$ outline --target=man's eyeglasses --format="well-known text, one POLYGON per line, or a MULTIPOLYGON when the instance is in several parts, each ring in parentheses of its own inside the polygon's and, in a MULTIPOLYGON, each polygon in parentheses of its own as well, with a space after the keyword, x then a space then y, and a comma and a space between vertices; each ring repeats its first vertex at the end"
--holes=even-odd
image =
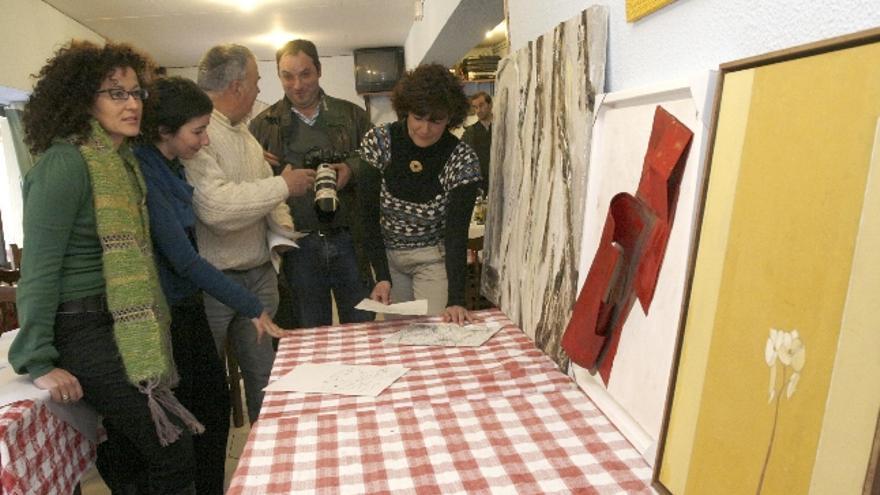
POLYGON ((112 88, 95 91, 97 93, 107 93, 112 100, 123 101, 128 100, 129 97, 133 97, 136 100, 146 100, 149 96, 149 92, 145 89, 137 89, 129 91, 118 88, 112 88))

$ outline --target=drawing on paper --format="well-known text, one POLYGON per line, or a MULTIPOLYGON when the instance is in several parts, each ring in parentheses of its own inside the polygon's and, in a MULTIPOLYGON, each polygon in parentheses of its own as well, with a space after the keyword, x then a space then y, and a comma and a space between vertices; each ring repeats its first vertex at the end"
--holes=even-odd
POLYGON ((414 323, 384 339, 383 343, 387 345, 410 345, 460 347, 477 347, 482 345, 501 329, 501 325, 498 323, 459 325, 448 323, 414 323))

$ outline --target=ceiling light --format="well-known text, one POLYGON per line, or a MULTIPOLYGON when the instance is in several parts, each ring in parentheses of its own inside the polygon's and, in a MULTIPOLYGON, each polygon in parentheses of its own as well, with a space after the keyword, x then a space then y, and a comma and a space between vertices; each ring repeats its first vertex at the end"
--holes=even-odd
POLYGON ((302 37, 295 33, 289 32, 279 28, 277 28, 270 32, 251 38, 253 42, 271 46, 275 48, 280 48, 289 41, 302 37))
POLYGON ((267 4, 268 3, 275 3, 268 0, 210 0, 212 3, 216 3, 230 7, 246 13, 252 12, 259 7, 267 4))
POLYGON ((506 21, 502 21, 488 32, 487 30, 484 37, 488 39, 496 35, 500 36, 504 36, 506 33, 506 21))

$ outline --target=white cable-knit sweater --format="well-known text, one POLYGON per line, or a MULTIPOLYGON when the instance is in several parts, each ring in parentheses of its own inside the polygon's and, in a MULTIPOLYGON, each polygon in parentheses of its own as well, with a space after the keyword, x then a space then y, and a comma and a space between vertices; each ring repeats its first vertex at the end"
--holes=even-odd
POLYGON ((270 165, 264 160, 262 148, 243 123, 232 125, 227 117, 215 109, 207 130, 211 143, 200 150, 196 156, 184 162, 188 182, 194 187, 193 203, 197 218, 196 233, 200 254, 217 268, 224 269, 246 270, 270 261, 267 239, 268 228, 289 238, 293 232, 293 221, 285 202, 289 191, 283 178, 273 175, 270 165))

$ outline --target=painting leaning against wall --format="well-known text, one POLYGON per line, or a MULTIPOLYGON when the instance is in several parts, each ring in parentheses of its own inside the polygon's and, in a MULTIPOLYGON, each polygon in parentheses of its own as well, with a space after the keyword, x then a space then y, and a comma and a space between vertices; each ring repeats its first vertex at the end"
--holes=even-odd
POLYGON ((865 485, 880 402, 879 332, 875 329, 880 303, 880 68, 880 28, 828 41, 722 65, 722 82, 704 211, 681 350, 656 481, 657 486, 673 493, 861 493, 865 485))
POLYGON ((608 15, 607 8, 594 5, 501 61, 496 80, 492 150, 493 165, 488 200, 481 292, 529 335, 537 345, 565 369, 568 361, 560 346, 561 335, 570 317, 577 291, 577 272, 595 95, 604 89, 608 15))

